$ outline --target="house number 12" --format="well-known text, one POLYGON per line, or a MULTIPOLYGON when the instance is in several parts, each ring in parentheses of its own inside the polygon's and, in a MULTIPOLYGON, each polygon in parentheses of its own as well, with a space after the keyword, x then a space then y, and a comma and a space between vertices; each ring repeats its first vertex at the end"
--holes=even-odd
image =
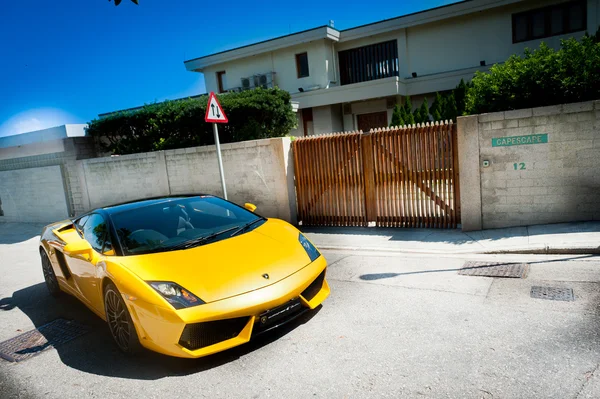
POLYGON ((525 163, 515 163, 513 164, 514 170, 526 170, 526 167, 525 163))

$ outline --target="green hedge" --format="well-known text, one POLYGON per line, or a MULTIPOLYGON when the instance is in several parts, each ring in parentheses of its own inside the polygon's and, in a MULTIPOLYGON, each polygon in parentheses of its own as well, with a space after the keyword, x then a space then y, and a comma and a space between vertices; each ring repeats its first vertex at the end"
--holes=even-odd
MULTIPOLYGON (((99 138, 107 150, 115 154, 125 154, 214 144, 212 124, 204 122, 207 100, 207 95, 196 99, 177 100, 147 105, 137 110, 120 112, 109 116, 91 121, 87 129, 88 135, 99 138)), ((226 143, 274 137, 284 137, 296 124, 296 117, 291 105, 289 93, 278 88, 270 89, 259 88, 238 93, 231 93, 219 96, 219 100, 229 120, 228 124, 219 124, 219 135, 221 143, 226 143)))
POLYGON ((475 114, 552 105, 600 99, 600 46, 597 33, 596 37, 585 36, 579 41, 573 38, 561 41, 561 48, 556 51, 543 43, 534 51, 526 50, 523 57, 513 55, 505 63, 493 65, 488 73, 477 72, 467 93, 465 114, 475 114))

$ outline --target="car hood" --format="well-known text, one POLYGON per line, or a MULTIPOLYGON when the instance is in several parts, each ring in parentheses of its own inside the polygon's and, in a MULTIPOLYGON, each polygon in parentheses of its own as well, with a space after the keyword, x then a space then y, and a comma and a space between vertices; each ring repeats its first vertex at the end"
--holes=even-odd
POLYGON ((285 222, 274 219, 271 219, 252 231, 230 238, 190 249, 122 257, 121 263, 146 281, 169 281, 177 283, 208 303, 238 295, 270 285, 296 272, 310 263, 310 259, 298 239, 299 231, 285 222), (269 278, 264 278, 262 274, 268 274, 269 278))

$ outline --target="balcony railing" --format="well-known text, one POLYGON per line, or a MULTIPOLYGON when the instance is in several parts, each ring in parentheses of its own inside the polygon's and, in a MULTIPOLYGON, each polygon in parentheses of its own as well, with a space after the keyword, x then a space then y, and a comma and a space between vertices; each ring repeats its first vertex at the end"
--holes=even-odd
POLYGON ((398 48, 396 40, 384 42, 338 52, 340 74, 340 84, 344 85, 386 78, 394 76, 398 76, 398 48))

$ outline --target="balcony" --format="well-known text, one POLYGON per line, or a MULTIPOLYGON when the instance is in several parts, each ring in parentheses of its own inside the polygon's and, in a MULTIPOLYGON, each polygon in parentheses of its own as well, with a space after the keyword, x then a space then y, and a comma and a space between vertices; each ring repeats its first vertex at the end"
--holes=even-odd
POLYGON ((241 78, 240 81, 241 85, 238 87, 229 88, 227 91, 232 92, 238 92, 258 88, 272 88, 276 86, 275 78, 276 72, 272 71, 265 73, 261 74, 257 74, 247 77, 241 78))
POLYGON ((399 69, 397 40, 388 41, 347 50, 339 52, 340 84, 345 85, 393 77, 398 75, 399 69))

